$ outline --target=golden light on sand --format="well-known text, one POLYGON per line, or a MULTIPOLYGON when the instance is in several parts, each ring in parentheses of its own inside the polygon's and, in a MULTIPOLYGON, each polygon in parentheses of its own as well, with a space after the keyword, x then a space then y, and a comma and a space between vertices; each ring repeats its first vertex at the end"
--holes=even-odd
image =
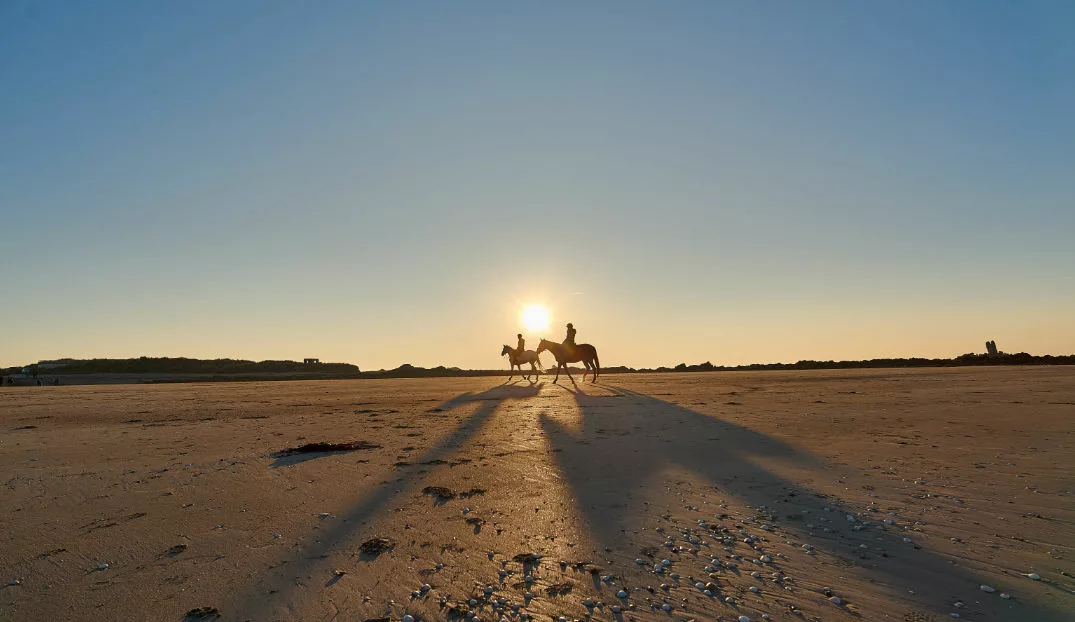
POLYGON ((523 308, 521 318, 523 324, 527 331, 532 332, 547 331, 549 326, 549 316, 548 312, 543 306, 537 305, 528 305, 523 308))

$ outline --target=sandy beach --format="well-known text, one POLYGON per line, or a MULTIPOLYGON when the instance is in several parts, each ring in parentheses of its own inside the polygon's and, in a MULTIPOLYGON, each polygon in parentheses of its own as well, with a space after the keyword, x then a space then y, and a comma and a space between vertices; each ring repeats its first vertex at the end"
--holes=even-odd
POLYGON ((1072 620, 1075 607, 1075 367, 1037 367, 686 374, 610 375, 591 385, 483 378, 0 388, 0 584, 0 620, 293 620, 448 619, 473 613, 482 620, 536 619, 807 620, 1072 620), (287 454, 286 450, 319 443, 359 443, 350 451, 287 454))

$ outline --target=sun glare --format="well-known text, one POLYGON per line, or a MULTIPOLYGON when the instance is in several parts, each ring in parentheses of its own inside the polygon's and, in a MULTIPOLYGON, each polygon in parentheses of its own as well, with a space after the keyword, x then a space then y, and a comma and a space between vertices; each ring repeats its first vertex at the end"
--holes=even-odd
POLYGON ((544 331, 548 330, 549 320, 549 316, 547 311, 544 307, 536 305, 525 306, 522 312, 522 322, 527 331, 532 332, 544 331))

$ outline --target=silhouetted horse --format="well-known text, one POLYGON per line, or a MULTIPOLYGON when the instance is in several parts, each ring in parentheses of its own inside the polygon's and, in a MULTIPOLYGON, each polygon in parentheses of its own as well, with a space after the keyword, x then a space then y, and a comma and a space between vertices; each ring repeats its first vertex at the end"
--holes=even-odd
POLYGON ((600 369, 599 360, 595 347, 590 344, 577 344, 574 349, 569 349, 561 344, 542 339, 537 349, 537 355, 546 350, 552 352, 557 362, 556 377, 554 384, 558 379, 560 368, 564 369, 570 379, 574 382, 567 367, 567 363, 582 362, 586 369, 583 375, 583 382, 588 372, 593 372, 592 382, 596 382, 600 369))
POLYGON ((509 380, 514 376, 515 367, 519 367, 520 375, 529 380, 530 376, 523 374, 521 364, 525 363, 529 363, 533 372, 537 374, 538 370, 535 365, 543 371, 545 371, 540 359, 539 353, 532 350, 525 350, 521 353, 518 353, 508 345, 504 345, 501 355, 508 355, 511 366, 511 373, 509 380))

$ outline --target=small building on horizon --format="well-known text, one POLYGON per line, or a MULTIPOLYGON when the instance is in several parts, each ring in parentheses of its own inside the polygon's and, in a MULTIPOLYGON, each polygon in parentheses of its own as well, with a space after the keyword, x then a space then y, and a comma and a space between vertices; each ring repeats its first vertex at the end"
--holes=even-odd
POLYGON ((319 364, 320 360, 317 358, 304 358, 303 361, 304 364, 319 364))
POLYGON ((994 356, 998 354, 998 350, 994 339, 986 342, 986 347, 988 355, 994 356))

